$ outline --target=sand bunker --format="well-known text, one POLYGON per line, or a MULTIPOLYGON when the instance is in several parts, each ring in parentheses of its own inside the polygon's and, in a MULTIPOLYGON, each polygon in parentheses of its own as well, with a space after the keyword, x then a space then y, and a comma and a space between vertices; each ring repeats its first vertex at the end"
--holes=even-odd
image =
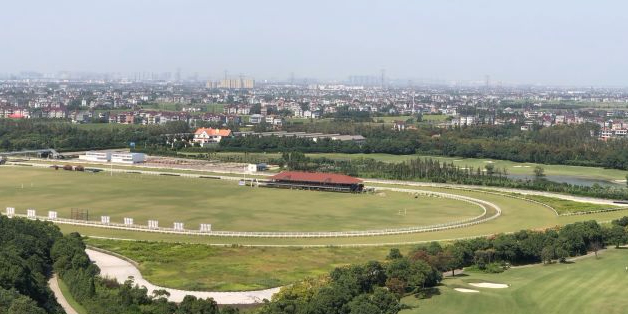
POLYGON ((508 285, 506 284, 501 284, 493 283, 483 282, 481 283, 469 283, 469 285, 482 288, 490 288, 495 289, 508 288, 508 285))
POLYGON ((459 292, 466 293, 478 293, 481 291, 471 289, 459 288, 455 288, 453 289, 459 292))
POLYGON ((524 166, 517 165, 512 167, 515 168, 520 168, 524 166))

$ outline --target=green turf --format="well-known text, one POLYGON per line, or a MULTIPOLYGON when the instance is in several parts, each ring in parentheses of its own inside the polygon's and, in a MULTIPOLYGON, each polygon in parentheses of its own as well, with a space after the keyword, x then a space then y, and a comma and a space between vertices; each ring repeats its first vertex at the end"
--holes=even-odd
POLYGON ((612 210, 617 209, 622 207, 617 206, 587 203, 573 201, 555 198, 536 195, 523 195, 514 193, 514 195, 520 197, 537 201, 548 205, 555 209, 557 213, 561 215, 565 214, 581 212, 597 211, 608 210, 612 210))
MULTIPOLYGON (((484 168, 487 164, 491 163, 500 170, 506 168, 508 174, 521 175, 534 175, 534 168, 540 164, 532 163, 519 163, 510 161, 489 159, 473 158, 451 157, 416 155, 398 155, 374 153, 375 154, 365 154, 359 153, 355 154, 335 153, 311 153, 306 155, 313 158, 322 157, 341 160, 353 160, 361 158, 370 158, 381 161, 388 162, 400 162, 418 158, 429 158, 443 162, 452 163, 460 167, 479 167, 484 168)), ((545 165, 541 164, 547 176, 559 176, 608 181, 624 180, 628 172, 623 170, 594 167, 571 166, 563 165, 545 165)), ((282 154, 276 153, 249 153, 250 156, 259 156, 267 159, 280 158, 282 154)), ((243 153, 231 152, 223 152, 217 154, 230 155, 244 154, 243 153)))
MULTIPOLYGON (((484 168, 488 163, 492 163, 496 168, 501 169, 506 168, 508 174, 527 175, 533 175, 535 167, 540 164, 530 163, 520 163, 502 160, 450 157, 411 155, 369 154, 353 154, 331 153, 321 153, 319 154, 306 154, 310 157, 325 157, 335 159, 344 159, 371 158, 387 162, 399 162, 414 159, 418 157, 429 158, 443 162, 452 163, 460 167, 479 167, 484 168)), ((623 170, 576 166, 556 165, 541 165, 544 169, 546 175, 565 176, 579 178, 584 178, 613 181, 614 180, 625 180, 627 172, 623 170)))
POLYGON ((383 260, 390 249, 385 247, 349 248, 259 248, 237 247, 209 247, 205 245, 173 244, 154 242, 140 242, 87 239, 87 244, 115 252, 130 258, 139 263, 141 272, 146 279, 155 284, 167 287, 194 290, 227 291, 263 289, 289 284, 306 278, 325 274, 339 266, 354 263, 360 263, 370 260, 383 260))
POLYGON ((76 124, 75 126, 79 128, 79 129, 88 130, 105 130, 120 129, 132 127, 145 127, 141 125, 126 124, 110 123, 86 123, 84 124, 76 124))
POLYGON ((558 313, 577 313, 581 314, 594 313, 625 313, 628 306, 628 292, 625 288, 628 274, 625 269, 628 264, 628 250, 612 249, 600 254, 600 258, 590 257, 568 264, 541 265, 524 268, 512 269, 500 274, 486 274, 472 273, 467 276, 445 279, 439 289, 440 295, 434 295, 428 299, 404 298, 402 302, 414 308, 402 311, 401 314, 422 314, 427 313, 456 314, 463 313, 467 314, 502 313, 522 314, 537 313, 551 314, 558 313), (482 282, 507 283, 510 287, 503 289, 475 288, 467 283, 472 282, 482 282), (463 293, 453 290, 457 287, 477 290, 481 293, 463 293))
POLYGON ((61 292, 67 301, 70 306, 80 314, 88 314, 87 310, 79 303, 77 302, 70 292, 68 287, 65 283, 64 281, 59 278, 58 277, 58 282, 59 288, 61 292))
POLYGON ((27 208, 37 209, 42 216, 49 210, 56 210, 61 218, 70 218, 71 208, 89 209, 92 220, 99 220, 101 215, 110 216, 112 222, 122 222, 124 217, 134 218, 136 224, 145 224, 148 219, 158 219, 161 226, 172 226, 173 221, 182 222, 190 229, 197 229, 200 223, 211 223, 214 230, 233 231, 338 231, 394 228, 437 224, 471 218, 483 214, 479 206, 456 200, 422 196, 416 198, 408 193, 394 192, 385 192, 374 194, 356 194, 246 187, 238 185, 238 181, 129 174, 84 173, 42 168, 2 167, 0 171, 0 205, 16 207, 18 212, 25 213, 27 208))

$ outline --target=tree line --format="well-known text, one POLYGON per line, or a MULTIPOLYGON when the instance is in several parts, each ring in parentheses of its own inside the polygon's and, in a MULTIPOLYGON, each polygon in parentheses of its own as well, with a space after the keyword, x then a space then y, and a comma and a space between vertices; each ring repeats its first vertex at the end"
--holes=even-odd
POLYGON ((0 151, 15 151, 31 149, 53 148, 61 151, 84 150, 103 148, 111 148, 128 147, 130 142, 134 142, 138 145, 165 145, 166 139, 162 134, 184 133, 189 132, 189 126, 184 122, 172 122, 162 125, 137 126, 133 125, 121 127, 101 128, 95 129, 83 128, 64 122, 51 121, 42 119, 26 119, 20 120, 0 119, 0 151))
MULTIPOLYGON (((400 302, 401 297, 412 294, 422 297, 431 295, 443 277, 443 273, 450 272, 454 275, 456 269, 468 267, 487 272, 502 272, 512 265, 563 262, 568 258, 598 251, 608 245, 619 246, 627 242, 628 217, 623 217, 605 226, 593 221, 580 222, 540 231, 523 230, 512 234, 503 234, 466 240, 460 240, 444 246, 436 242, 418 245, 405 254, 393 248, 383 262, 371 261, 360 264, 338 267, 325 276, 307 279, 283 289, 254 312, 260 314, 395 314, 405 307, 400 302)), ((187 295, 180 304, 167 301, 168 292, 161 290, 149 295, 146 288, 135 285, 131 279, 123 283, 99 277, 99 268, 88 259, 82 238, 76 233, 62 235, 57 227, 48 222, 33 221, 22 218, 9 218, 2 216, 0 222, 0 313, 17 314, 30 314, 63 313, 46 283, 52 272, 57 273, 68 286, 73 297, 91 314, 233 314, 239 311, 229 307, 219 308, 213 299, 199 299, 187 295)))
POLYGON ((311 278, 283 289, 259 310, 260 314, 394 314, 406 307, 398 301, 405 295, 416 295, 420 298, 429 297, 436 292, 436 287, 442 279, 445 272, 455 275, 455 270, 465 267, 484 272, 503 272, 512 265, 565 262, 567 258, 598 251, 608 244, 618 246, 627 242, 626 227, 628 223, 628 216, 615 221, 609 226, 602 226, 594 221, 580 222, 541 231, 524 230, 511 234, 503 234, 467 240, 460 240, 445 246, 435 242, 419 245, 404 254, 398 249, 392 248, 384 262, 371 261, 363 264, 335 268, 329 275, 318 278, 311 278))

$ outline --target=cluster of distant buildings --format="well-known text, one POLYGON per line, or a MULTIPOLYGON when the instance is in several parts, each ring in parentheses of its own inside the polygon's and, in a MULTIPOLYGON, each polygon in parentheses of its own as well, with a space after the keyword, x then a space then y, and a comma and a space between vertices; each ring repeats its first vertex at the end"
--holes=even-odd
POLYGON ((279 137, 288 137, 309 139, 315 142, 325 139, 344 142, 350 141, 360 144, 365 142, 367 140, 361 135, 350 135, 332 134, 320 133, 298 132, 275 131, 267 132, 255 132, 251 131, 241 132, 233 132, 229 129, 207 128, 198 128, 193 135, 192 142, 197 145, 203 147, 213 144, 219 144, 223 138, 232 137, 268 137, 272 136, 279 137))
MULTIPOLYGON (((0 118, 27 118, 66 119, 75 123, 164 124, 173 121, 183 121, 194 127, 208 123, 224 125, 265 124, 279 131, 288 120, 310 119, 314 120, 332 116, 342 109, 351 112, 368 112, 376 121, 378 116, 393 116, 416 117, 431 114, 445 115, 448 119, 433 124, 441 128, 512 124, 519 125, 522 130, 564 124, 598 123, 602 128, 601 139, 623 137, 625 128, 617 126, 624 118, 628 118, 628 110, 596 109, 595 104, 609 104, 608 108, 628 106, 628 92, 624 90, 606 89, 583 89, 579 90, 544 88, 501 88, 458 87, 453 90, 449 87, 397 88, 373 87, 370 80, 355 76, 349 85, 337 84, 284 85, 263 84, 259 87, 252 78, 226 78, 216 81, 189 83, 158 81, 151 82, 89 81, 0 81, 0 118), (571 109, 556 109, 549 104, 559 104, 563 102, 588 103, 587 107, 575 107, 571 109), (160 104, 168 104, 168 110, 160 109, 160 104)), ((416 123, 399 120, 394 123, 394 129, 404 130, 416 127, 416 123)))

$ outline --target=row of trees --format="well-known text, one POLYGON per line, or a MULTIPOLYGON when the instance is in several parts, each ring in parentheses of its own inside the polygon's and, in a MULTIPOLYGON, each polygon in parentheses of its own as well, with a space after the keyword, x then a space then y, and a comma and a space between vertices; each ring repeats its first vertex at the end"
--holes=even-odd
POLYGON ((29 149, 54 148, 60 150, 83 150, 99 148, 126 147, 132 142, 143 145, 162 145, 166 143, 166 139, 162 134, 184 133, 189 132, 189 126, 184 122, 171 122, 164 125, 136 126, 131 126, 91 129, 83 128, 64 122, 52 122, 48 120, 27 119, 19 120, 0 119, 0 151, 9 151, 29 149))
MULTIPOLYGON (((261 314, 395 314, 404 308, 399 301, 402 296, 409 294, 429 294, 442 279, 442 273, 465 267, 473 267, 486 272, 503 271, 507 266, 541 262, 549 263, 599 250, 608 244, 618 246, 627 242, 628 216, 603 226, 594 221, 580 222, 542 231, 523 230, 513 234, 500 234, 491 237, 457 241, 444 247, 436 242, 416 247, 403 256, 398 249, 392 249, 384 262, 372 261, 362 264, 336 268, 327 276, 306 280, 286 288, 256 311, 261 314)), ((148 296, 146 288, 137 287, 130 280, 122 284, 98 277, 99 269, 90 262, 80 235, 74 233, 62 236, 57 227, 49 223, 24 219, 0 217, 0 313, 27 314, 63 313, 46 283, 53 270, 66 282, 73 297, 92 314, 233 314, 239 311, 230 307, 221 308, 211 299, 198 299, 189 295, 179 304, 167 301, 167 291, 157 291, 148 296)))
POLYGON ((73 297, 91 314, 236 314, 238 310, 230 307, 220 308, 213 299, 198 299, 192 296, 186 296, 180 304, 167 301, 168 292, 164 291, 157 291, 152 295, 147 295, 147 288, 141 288, 129 281, 119 285, 115 280, 99 278, 99 268, 90 261, 85 251, 85 246, 79 234, 74 233, 63 236, 58 227, 48 222, 34 221, 22 218, 8 218, 0 215, 0 313, 15 314, 60 314, 65 313, 48 287, 48 280, 54 271, 66 283, 73 297))
POLYGON ((484 168, 467 166, 461 167, 429 158, 417 158, 410 160, 396 163, 379 161, 368 158, 362 158, 351 160, 342 160, 323 158, 310 158, 299 152, 283 153, 281 160, 273 160, 278 164, 285 165, 292 170, 330 172, 342 173, 359 177, 397 180, 420 181, 474 185, 494 186, 555 192, 586 196, 616 199, 628 199, 628 189, 598 185, 588 186, 573 185, 566 183, 559 183, 546 180, 544 176, 544 171, 541 166, 534 169, 535 175, 534 179, 509 179, 507 169, 496 168, 491 164, 486 164, 484 168))
POLYGON ((259 310, 260 314, 395 314, 405 307, 398 301, 403 295, 416 294, 420 297, 426 297, 431 295, 435 286, 442 280, 443 272, 451 272, 455 276, 455 270, 464 267, 471 267, 487 272, 499 272, 513 264, 517 265, 542 262, 564 261, 567 257, 582 255, 590 251, 596 252, 607 244, 619 245, 626 243, 626 228, 628 217, 612 222, 611 226, 603 227, 594 221, 581 222, 542 231, 523 230, 513 234, 502 234, 491 237, 457 241, 444 247, 436 242, 417 246, 404 255, 397 249, 391 249, 384 263, 373 261, 358 265, 352 265, 335 269, 329 275, 318 278, 312 278, 283 289, 259 310))
POLYGON ((4 216, 0 216, 0 313, 17 314, 28 314, 63 313, 63 309, 58 304, 52 292, 48 287, 47 282, 52 270, 52 263, 49 252, 53 243, 62 236, 58 229, 51 224, 32 221, 24 219, 10 219, 4 216))

